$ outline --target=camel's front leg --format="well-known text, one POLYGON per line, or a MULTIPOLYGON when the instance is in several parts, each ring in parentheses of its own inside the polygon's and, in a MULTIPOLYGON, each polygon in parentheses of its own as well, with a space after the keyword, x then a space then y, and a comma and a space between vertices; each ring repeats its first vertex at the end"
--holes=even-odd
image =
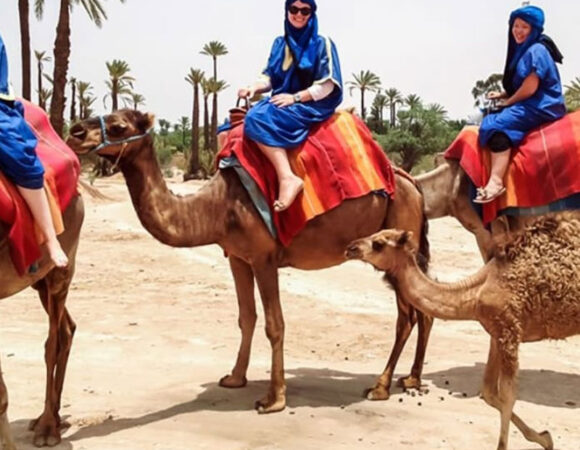
POLYGON ((365 397, 370 400, 387 400, 390 396, 390 387, 392 378, 397 362, 415 323, 416 319, 416 311, 408 303, 403 300, 401 295, 397 291, 396 296, 398 314, 396 328, 396 339, 386 366, 384 371, 378 379, 374 387, 365 391, 365 397))
POLYGON ((246 375, 249 363, 252 339, 257 318, 255 305, 254 290, 254 275, 250 266, 240 259, 234 256, 230 256, 229 260, 235 284, 239 310, 239 315, 238 322, 241 332, 241 341, 237 359, 231 375, 226 375, 220 380, 219 385, 223 387, 234 388, 244 387, 247 382, 246 375))
POLYGON ((2 373, 0 367, 0 448, 6 450, 16 450, 16 448, 12 436, 7 415, 8 401, 8 393, 3 378, 2 373))
POLYGON ((400 378, 397 382, 397 386, 409 389, 411 388, 420 389, 421 385, 421 378, 428 341, 433 324, 433 318, 425 314, 418 310, 416 311, 418 322, 418 336, 415 357, 410 376, 400 378))
POLYGON ((286 404, 283 353, 284 325, 283 315, 280 302, 278 280, 278 271, 276 266, 271 262, 267 261, 259 265, 254 265, 254 272, 265 312, 266 334, 271 344, 272 352, 271 377, 270 386, 267 395, 262 399, 256 402, 256 408, 259 413, 268 413, 280 411, 284 409, 286 404))

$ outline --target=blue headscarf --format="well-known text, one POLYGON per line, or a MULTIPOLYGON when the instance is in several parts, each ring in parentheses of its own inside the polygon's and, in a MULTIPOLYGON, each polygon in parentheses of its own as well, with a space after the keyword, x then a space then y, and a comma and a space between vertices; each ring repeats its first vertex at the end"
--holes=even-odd
POLYGON ((318 22, 316 14, 317 6, 315 0, 300 0, 304 3, 308 4, 312 9, 312 13, 308 21, 307 25, 300 29, 293 27, 288 19, 288 11, 290 7, 297 0, 286 0, 285 5, 285 39, 288 46, 299 69, 309 71, 313 69, 316 60, 317 52, 318 22))
POLYGON ((1 36, 0 34, 0 95, 9 95, 8 74, 8 63, 5 46, 1 36))
POLYGON ((545 17, 542 9, 535 6, 528 5, 515 10, 510 14, 508 34, 508 51, 504 70, 503 85, 505 90, 510 96, 514 94, 516 89, 513 85, 513 79, 519 60, 532 45, 538 42, 544 44, 556 62, 562 63, 562 56, 554 42, 547 36, 542 34, 544 30, 545 17), (512 31, 514 23, 517 17, 529 24, 532 28, 531 32, 527 39, 521 44, 517 44, 513 36, 512 31))

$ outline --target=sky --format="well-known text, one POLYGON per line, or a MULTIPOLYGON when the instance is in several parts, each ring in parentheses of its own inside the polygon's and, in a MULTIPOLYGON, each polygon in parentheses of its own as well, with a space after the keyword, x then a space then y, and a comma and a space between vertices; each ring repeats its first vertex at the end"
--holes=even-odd
MULTIPOLYGON (((226 45, 229 54, 218 58, 218 78, 226 81, 230 87, 219 96, 220 122, 235 103, 237 90, 253 82, 264 68, 274 37, 283 34, 284 0, 127 0, 124 4, 117 0, 101 0, 109 18, 100 29, 88 20, 83 8, 75 5, 71 19, 72 46, 69 75, 92 83, 97 100, 96 113, 108 112, 103 103, 107 73, 105 62, 120 58, 128 63, 136 80, 134 90, 145 97, 146 105, 141 108, 175 124, 181 116, 191 116, 192 88, 184 79, 190 68, 200 69, 212 75, 212 58, 199 54, 205 43, 216 39, 226 45)), ((521 5, 521 0, 317 0, 320 33, 332 38, 338 49, 344 82, 351 81, 362 70, 370 70, 380 77, 383 88, 398 88, 403 95, 418 94, 426 104, 438 103, 444 106, 452 119, 466 118, 474 112, 471 91, 476 81, 503 70, 506 55, 509 12, 521 5)), ((564 55, 564 64, 559 68, 564 86, 580 74, 580 36, 577 30, 580 13, 580 0, 536 0, 531 3, 544 9, 546 16, 545 32, 555 40, 564 55)), ((17 94, 21 92, 20 42, 17 0, 2 0, 0 31, 7 48, 12 83, 17 94)), ((37 98, 34 90, 36 75, 34 50, 53 52, 59 1, 47 0, 43 19, 39 22, 31 15, 31 31, 33 100, 37 98)), ((359 93, 345 88, 344 106, 360 106, 359 93)), ((368 94, 366 102, 369 106, 373 96, 368 94)), ((48 70, 52 75, 52 64, 48 63, 48 70)))

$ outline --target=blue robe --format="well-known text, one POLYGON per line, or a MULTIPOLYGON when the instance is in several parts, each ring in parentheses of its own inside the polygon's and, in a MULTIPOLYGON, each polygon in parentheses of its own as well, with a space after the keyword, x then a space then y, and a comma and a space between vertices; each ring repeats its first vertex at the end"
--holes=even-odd
POLYGON ((284 36, 278 37, 273 44, 267 67, 262 74, 271 82, 272 94, 287 93, 293 94, 307 88, 314 84, 331 80, 335 85, 333 92, 322 100, 294 104, 280 108, 271 103, 269 98, 264 98, 249 110, 244 123, 244 132, 250 139, 269 146, 289 149, 297 146, 306 140, 311 127, 328 119, 342 100, 342 80, 337 50, 333 42, 328 38, 316 34, 312 45, 312 67, 299 68, 294 60, 293 55, 286 43, 284 36))
POLYGON ((8 64, 3 40, 0 35, 0 170, 17 185, 31 189, 39 189, 43 187, 44 181, 44 169, 35 152, 37 140, 34 134, 24 120, 24 111, 21 102, 13 102, 9 91, 8 74, 8 64))

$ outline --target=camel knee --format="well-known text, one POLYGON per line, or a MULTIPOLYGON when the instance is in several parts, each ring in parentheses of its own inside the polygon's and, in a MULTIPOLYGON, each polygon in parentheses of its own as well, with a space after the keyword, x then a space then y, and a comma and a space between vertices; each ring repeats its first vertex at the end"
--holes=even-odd
POLYGON ((238 320, 238 324, 239 328, 243 331, 251 331, 249 332, 254 331, 257 320, 257 315, 255 312, 254 314, 242 315, 241 314, 238 320))
POLYGON ((278 343, 282 341, 284 334, 285 329, 285 325, 283 320, 279 321, 273 321, 266 324, 265 332, 267 337, 272 344, 273 345, 278 343))

